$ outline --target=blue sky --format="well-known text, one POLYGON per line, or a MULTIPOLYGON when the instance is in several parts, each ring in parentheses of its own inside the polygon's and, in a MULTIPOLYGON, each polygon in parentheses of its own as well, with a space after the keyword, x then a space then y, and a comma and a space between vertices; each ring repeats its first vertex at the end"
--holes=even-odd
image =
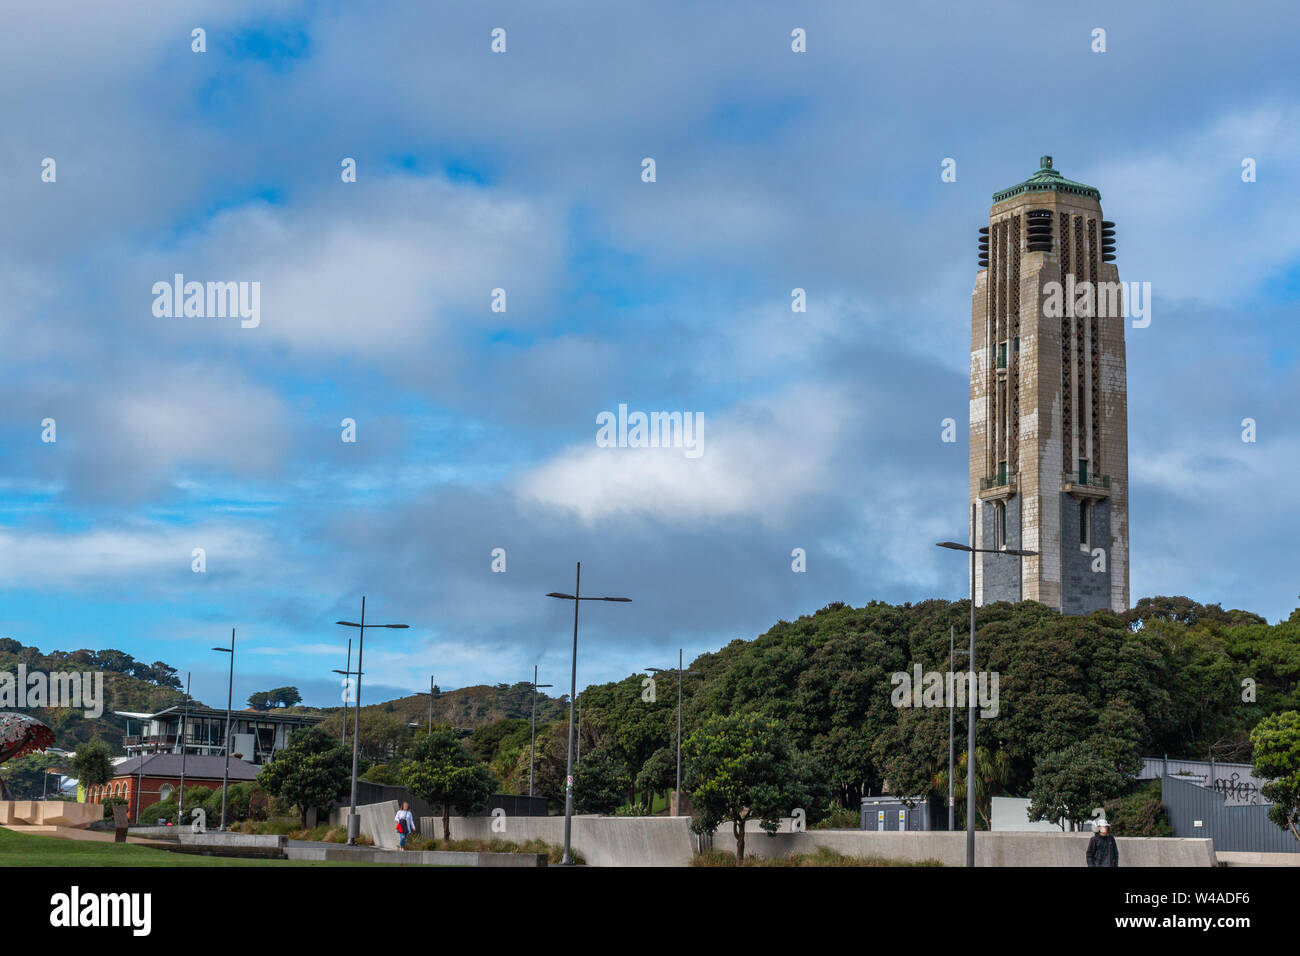
POLYGON ((965 594, 966 567, 932 542, 965 535, 967 370, 976 235, 994 191, 1024 179, 1047 152, 1066 176, 1096 186, 1118 230, 1120 278, 1153 284, 1152 325, 1128 331, 1132 596, 1177 593, 1284 618, 1297 605, 1293 529, 1300 527, 1297 340, 1300 77, 1293 68, 1298 12, 1265 2, 1245 17, 1221 3, 957 6, 892 10, 842 3, 472 4, 180 3, 153 10, 126 3, 15 9, 0 45, 0 207, 6 211, 0 259, 0 634, 45 648, 114 647, 194 673, 195 694, 212 703, 224 690, 224 660, 208 649, 239 628, 236 694, 294 683, 312 704, 334 704, 348 635, 332 622, 356 616, 365 593, 370 619, 411 623, 409 632, 378 632, 366 650, 367 699, 475 682, 567 681, 570 607, 542 595, 571 588, 575 561, 584 562, 584 591, 629 595, 635 603, 584 607, 579 686, 716 648, 837 600, 901 602, 965 594), (153 316, 151 286, 179 272, 194 280, 261 282, 261 323, 153 316), (703 412, 705 453, 595 447, 596 414, 618 408, 703 412), (945 417, 961 423, 958 443, 939 441, 945 417), (794 547, 807 549, 808 573, 790 572, 794 547), (792 288, 807 290, 808 312, 790 312, 792 288), (807 31, 807 53, 790 51, 792 29, 807 31), (507 52, 490 52, 493 28, 506 29, 507 52), (491 573, 492 549, 506 549, 507 572, 491 573), (40 441, 44 418, 57 420, 57 443, 40 441), (343 158, 356 159, 357 182, 340 181, 343 158), (342 419, 357 421, 357 442, 341 442, 342 419), (1106 29, 1107 52, 1091 52, 1093 28, 1106 29), (1240 441, 1245 417, 1257 420, 1258 441, 1240 441), (56 182, 40 181, 43 158, 57 161, 56 182), (657 182, 641 181, 643 158, 655 158, 657 182), (492 289, 506 289, 506 312, 491 311, 492 289), (190 50, 195 27, 206 29, 207 52, 190 50), (202 547, 207 573, 191 571, 191 549, 202 547), (1257 161, 1257 182, 1240 179, 1245 157, 1257 161), (947 157, 957 160, 956 183, 939 178, 947 157))

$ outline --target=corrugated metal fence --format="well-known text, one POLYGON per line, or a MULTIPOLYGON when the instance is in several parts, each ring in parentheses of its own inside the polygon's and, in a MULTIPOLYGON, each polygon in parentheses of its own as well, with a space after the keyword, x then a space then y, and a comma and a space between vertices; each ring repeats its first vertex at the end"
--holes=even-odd
POLYGON ((1283 830, 1267 818, 1268 805, 1226 806, 1223 793, 1180 779, 1172 774, 1161 778, 1162 801, 1166 807, 1175 837, 1210 837, 1217 852, 1285 852, 1300 853, 1300 842, 1289 832, 1283 830))

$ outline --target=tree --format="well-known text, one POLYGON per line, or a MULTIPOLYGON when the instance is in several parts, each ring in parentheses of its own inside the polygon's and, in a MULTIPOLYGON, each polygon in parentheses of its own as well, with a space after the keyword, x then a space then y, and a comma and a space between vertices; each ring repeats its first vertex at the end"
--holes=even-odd
POLYGON ((267 691, 259 691, 250 695, 247 702, 249 707, 255 710, 262 711, 269 710, 271 706, 271 692, 267 691))
POLYGON ((19 758, 7 761, 0 770, 0 778, 13 799, 24 800, 40 800, 44 794, 46 799, 59 799, 56 775, 47 773, 50 769, 62 772, 66 758, 54 753, 30 753, 19 758))
POLYGON ((271 705, 277 707, 290 707, 301 702, 302 698, 297 688, 292 686, 287 686, 274 689, 268 692, 271 705))
POLYGON ((636 776, 635 784, 636 790, 647 793, 647 805, 653 806, 654 793, 669 793, 677 784, 677 759, 675 747, 661 747, 650 756, 636 776))
POLYGON ((584 756, 575 772, 574 789, 574 812, 581 813, 611 814, 628 801, 626 795, 633 785, 632 775, 626 765, 608 747, 601 747, 584 756))
POLYGON ((271 794, 299 808, 303 829, 307 827, 307 815, 310 808, 328 809, 343 791, 350 778, 351 760, 338 741, 315 727, 295 732, 287 747, 277 752, 257 777, 258 784, 271 794))
POLYGON ((431 734, 422 735, 411 749, 410 758, 403 762, 400 773, 402 781, 411 792, 431 803, 442 805, 443 839, 450 839, 450 809, 454 805, 463 816, 483 809, 498 783, 490 770, 469 753, 450 729, 437 729, 431 734))
POLYGON ((81 787, 87 792, 92 788, 106 783, 113 777, 112 751, 102 740, 94 739, 77 747, 72 763, 73 770, 81 787))
POLYGON ((1273 802, 1268 811, 1268 818, 1283 830, 1288 830, 1300 841, 1300 711, 1287 711, 1264 718, 1252 731, 1250 737, 1253 748, 1252 759, 1255 776, 1271 779, 1261 787, 1262 796, 1273 802))
POLYGON ((1118 744, 1111 738, 1094 737, 1073 744, 1063 750, 1046 753, 1037 762, 1030 797, 1029 820, 1069 821, 1073 828, 1090 817, 1093 810, 1122 795, 1141 768, 1141 760, 1132 749, 1118 744))
POLYGON ((698 814, 692 826, 698 832, 711 832, 724 822, 732 822, 737 849, 737 865, 744 863, 745 825, 749 819, 759 819, 761 828, 770 833, 776 832, 780 818, 804 802, 805 792, 799 781, 791 747, 782 724, 777 720, 755 714, 739 714, 709 719, 686 740, 684 748, 688 768, 687 787, 698 814))

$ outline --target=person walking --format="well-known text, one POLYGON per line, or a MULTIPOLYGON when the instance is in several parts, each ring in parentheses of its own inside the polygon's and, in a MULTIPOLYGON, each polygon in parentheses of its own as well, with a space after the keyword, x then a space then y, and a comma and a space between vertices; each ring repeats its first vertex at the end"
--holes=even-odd
POLYGON ((1106 819, 1100 818, 1095 822, 1096 831, 1089 842, 1086 853, 1087 865, 1091 867, 1117 867, 1119 856, 1116 838, 1110 832, 1110 825, 1106 819))
POLYGON ((415 831, 416 827, 415 821, 408 802, 404 802, 395 817, 395 826, 399 839, 399 849, 404 851, 409 834, 415 831))

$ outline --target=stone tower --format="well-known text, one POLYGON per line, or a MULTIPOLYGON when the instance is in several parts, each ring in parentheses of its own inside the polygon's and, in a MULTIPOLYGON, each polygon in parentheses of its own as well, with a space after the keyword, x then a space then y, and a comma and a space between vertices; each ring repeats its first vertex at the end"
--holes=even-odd
POLYGON ((1114 259, 1114 224, 1102 218, 1099 190, 1064 178, 1044 155, 1039 170, 1022 183, 994 193, 988 226, 980 229, 980 260, 973 293, 970 371, 970 494, 977 547, 1036 550, 1037 557, 977 554, 974 589, 978 605, 999 601, 1036 600, 1068 614, 1085 614, 1104 607, 1119 612, 1129 609, 1129 572, 1126 371, 1122 292, 1114 259))

